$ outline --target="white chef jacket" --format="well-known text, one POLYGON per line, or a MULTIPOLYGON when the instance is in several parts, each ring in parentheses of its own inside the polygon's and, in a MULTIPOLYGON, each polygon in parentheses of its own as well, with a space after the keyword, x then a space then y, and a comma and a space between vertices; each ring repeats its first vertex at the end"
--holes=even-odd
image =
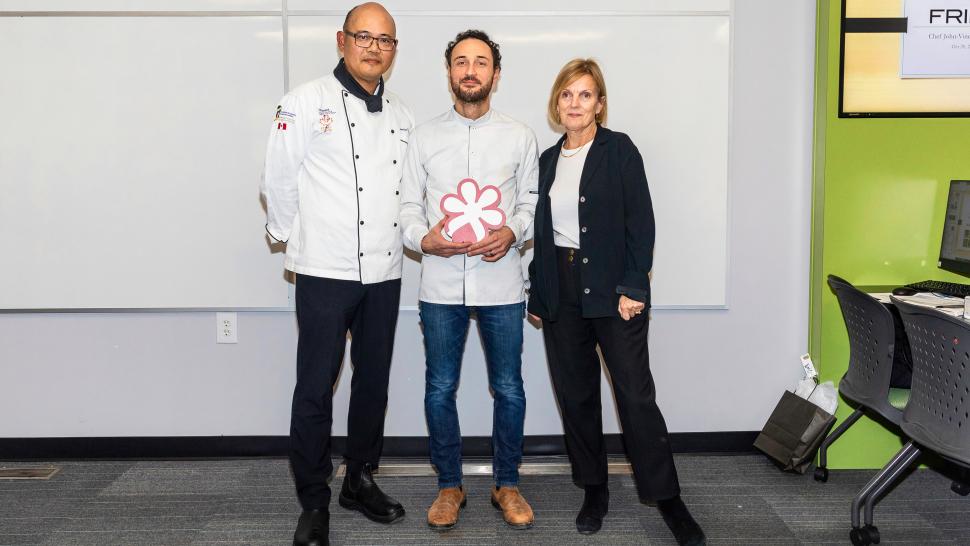
POLYGON ((498 262, 482 261, 483 256, 458 255, 447 258, 426 254, 422 259, 422 273, 419 298, 426 303, 461 304, 471 306, 509 304, 525 301, 525 279, 521 265, 521 257, 517 249, 531 237, 534 212, 538 195, 538 166, 536 137, 531 128, 493 109, 477 120, 465 119, 453 109, 419 125, 413 132, 407 152, 401 196, 401 217, 405 246, 421 253, 421 240, 444 215, 438 206, 444 195, 456 192, 459 181, 472 177, 480 186, 495 185, 503 195, 499 205, 506 215, 506 224, 517 237, 513 248, 498 262))
POLYGON ((402 248, 399 223, 399 193, 405 153, 414 123, 411 111, 395 94, 384 91, 382 112, 368 112, 364 101, 354 96, 331 74, 299 86, 282 98, 273 122, 267 149, 262 188, 267 210, 267 231, 275 240, 287 242, 285 268, 296 273, 342 280, 355 280, 367 284, 401 278, 402 248))

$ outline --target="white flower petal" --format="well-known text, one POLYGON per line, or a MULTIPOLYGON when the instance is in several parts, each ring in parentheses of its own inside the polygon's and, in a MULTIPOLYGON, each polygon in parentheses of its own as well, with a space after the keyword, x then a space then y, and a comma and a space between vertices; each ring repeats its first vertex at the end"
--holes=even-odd
POLYGON ((483 210, 480 216, 481 221, 492 227, 501 225, 504 221, 504 215, 500 210, 488 209, 487 210, 483 210))
POLYGON ((446 227, 446 232, 449 237, 453 237, 455 232, 462 227, 467 224, 472 223, 473 219, 466 215, 463 214, 452 218, 447 222, 446 227))
POLYGON ((482 191, 477 201, 482 208, 498 204, 500 200, 500 192, 493 186, 487 186, 482 191))
POLYGON ((458 187, 458 194, 468 203, 476 202, 479 189, 477 182, 472 179, 466 179, 461 181, 458 187))
POLYGON ((441 207, 443 211, 451 215, 461 214, 464 213, 467 206, 466 203, 453 194, 447 194, 442 201, 441 207))
POLYGON ((475 234, 476 238, 476 242, 484 239, 487 234, 486 228, 482 224, 479 220, 475 222, 471 222, 470 224, 475 234))

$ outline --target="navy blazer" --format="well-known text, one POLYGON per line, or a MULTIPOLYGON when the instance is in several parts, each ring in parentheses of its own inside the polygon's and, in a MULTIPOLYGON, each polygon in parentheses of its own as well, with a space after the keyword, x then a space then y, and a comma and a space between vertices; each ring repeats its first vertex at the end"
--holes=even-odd
MULTIPOLYGON (((627 135, 599 126, 586 158, 580 181, 578 202, 580 231, 580 248, 577 261, 580 271, 583 317, 590 318, 617 316, 619 294, 650 304, 649 274, 652 264, 655 236, 654 215, 642 158, 637 148, 627 135)), ((560 149, 565 139, 565 134, 557 144, 544 151, 540 157, 539 192, 535 215, 534 256, 529 268, 530 288, 528 311, 546 320, 557 321, 559 305, 559 281, 549 193, 555 178, 560 149)))

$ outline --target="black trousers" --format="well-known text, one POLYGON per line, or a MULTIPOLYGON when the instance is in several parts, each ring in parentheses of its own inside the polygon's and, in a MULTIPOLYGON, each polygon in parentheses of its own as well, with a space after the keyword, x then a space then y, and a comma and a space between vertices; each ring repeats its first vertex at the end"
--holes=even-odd
POLYGON ((296 275, 296 311, 299 330, 297 357, 297 378, 292 404, 290 439, 290 460, 300 503, 305 510, 327 507, 331 494, 327 481, 333 469, 331 458, 332 397, 344 355, 348 330, 351 334, 351 359, 353 367, 349 413, 346 458, 352 462, 377 464, 381 455, 393 341, 399 307, 401 279, 366 285, 359 282, 296 275))
POLYGON ((569 249, 557 248, 560 291, 560 309, 557 321, 543 321, 543 334, 552 379, 563 420, 567 452, 572 465, 573 479, 578 485, 599 485, 607 482, 607 456, 603 438, 600 388, 601 364, 595 348, 599 345, 611 378, 624 441, 641 500, 646 501, 664 500, 679 495, 680 489, 664 419, 655 401, 655 387, 649 367, 648 340, 649 315, 645 312, 626 322, 619 315, 602 318, 582 318, 580 268, 585 267, 574 260, 569 249))

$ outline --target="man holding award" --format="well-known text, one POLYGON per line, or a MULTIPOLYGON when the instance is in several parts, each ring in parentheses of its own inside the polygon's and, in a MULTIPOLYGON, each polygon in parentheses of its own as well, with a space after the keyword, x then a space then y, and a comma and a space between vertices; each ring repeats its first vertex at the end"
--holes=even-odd
POLYGON ((428 525, 437 530, 453 527, 465 502, 461 468, 461 437, 455 401, 463 352, 472 313, 476 314, 488 368, 489 385, 494 394, 493 433, 493 467, 495 486, 491 492, 492 504, 503 512, 504 521, 515 528, 529 528, 533 521, 532 509, 518 491, 518 467, 522 452, 525 400, 521 374, 525 286, 518 248, 531 237, 538 182, 537 143, 532 129, 490 108, 491 93, 500 76, 501 60, 499 48, 483 31, 471 30, 460 33, 447 47, 445 56, 455 101, 454 107, 414 129, 410 138, 402 181, 400 218, 405 246, 423 254, 419 305, 426 355, 426 383, 425 406, 430 438, 431 461, 438 470, 439 495, 428 511, 428 525))

